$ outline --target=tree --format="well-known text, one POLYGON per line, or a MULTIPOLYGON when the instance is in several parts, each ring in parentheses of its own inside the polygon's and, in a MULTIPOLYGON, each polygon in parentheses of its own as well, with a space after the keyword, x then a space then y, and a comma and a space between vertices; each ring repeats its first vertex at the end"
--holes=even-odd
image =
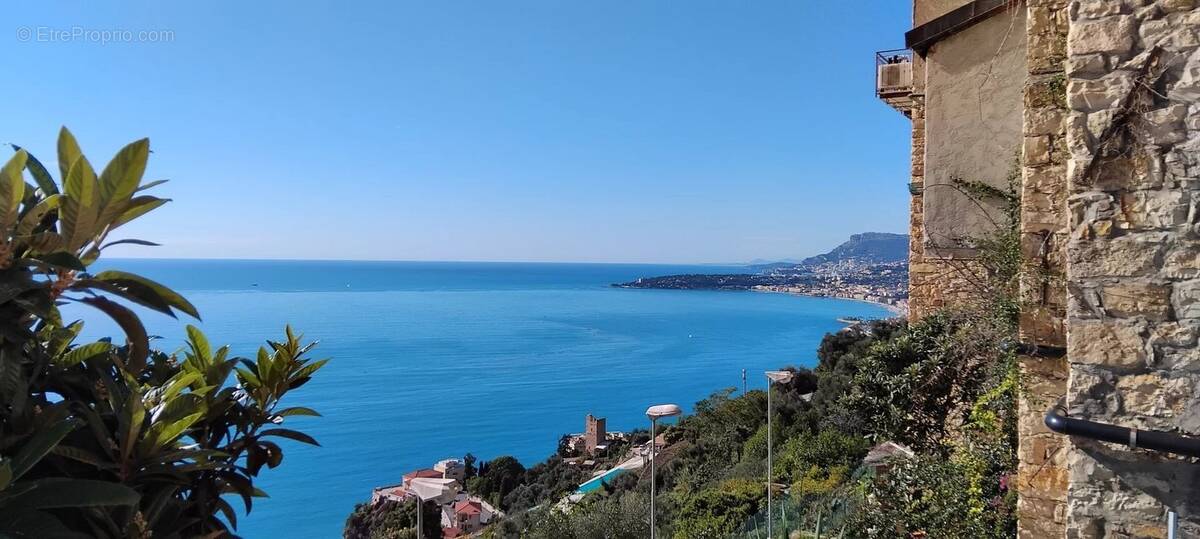
POLYGON ((525 469, 518 460, 510 456, 501 456, 481 465, 478 477, 468 482, 468 489, 477 495, 489 500, 493 500, 503 508, 507 509, 503 502, 508 495, 519 486, 524 483, 525 469))
POLYGON ((276 468, 283 460, 280 437, 316 445, 308 434, 278 426, 290 417, 319 415, 307 407, 280 408, 282 397, 307 382, 326 362, 306 358, 312 347, 287 328, 285 339, 260 348, 254 361, 231 356, 229 347, 214 348, 197 328, 188 326, 185 351, 171 356, 151 349, 144 325, 123 300, 173 317, 180 313, 199 319, 199 313, 185 298, 163 285, 131 273, 112 270, 91 274, 88 269, 108 247, 119 244, 155 245, 140 239, 107 239, 122 226, 165 204, 168 200, 140 193, 163 182, 141 183, 150 151, 147 138, 124 146, 98 176, 68 130, 61 129, 57 145, 61 187, 38 160, 19 147, 0 171, 0 536, 172 537, 225 534, 227 524, 236 527, 237 513, 223 495, 239 498, 248 514, 254 497, 266 495, 252 483, 263 467, 276 468), (64 322, 58 307, 69 301, 94 307, 115 320, 125 334, 118 345, 109 339, 77 344, 82 322, 64 322))
MULTIPOLYGON (((416 511, 417 503, 416 499, 403 503, 387 499, 383 499, 373 504, 367 503, 357 504, 352 514, 348 517, 344 527, 343 539, 417 539, 416 528, 417 524, 416 511)), ((440 511, 436 503, 427 501, 421 504, 423 512, 422 526, 423 530, 421 537, 437 537, 441 536, 440 511)))

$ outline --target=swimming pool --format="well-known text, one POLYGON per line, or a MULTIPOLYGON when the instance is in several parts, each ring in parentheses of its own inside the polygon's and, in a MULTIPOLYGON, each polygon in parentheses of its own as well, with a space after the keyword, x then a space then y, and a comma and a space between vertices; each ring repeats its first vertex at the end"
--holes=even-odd
POLYGON ((584 494, 592 492, 600 488, 604 481, 611 481, 612 478, 629 470, 621 468, 614 468, 601 475, 593 478, 579 486, 576 492, 579 493, 584 494))

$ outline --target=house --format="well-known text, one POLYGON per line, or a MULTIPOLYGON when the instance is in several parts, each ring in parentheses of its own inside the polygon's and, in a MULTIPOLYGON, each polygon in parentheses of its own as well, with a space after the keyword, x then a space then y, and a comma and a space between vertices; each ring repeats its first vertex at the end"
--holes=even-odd
POLYGON ((894 459, 901 458, 911 458, 916 455, 912 450, 901 444, 890 441, 886 441, 871 448, 862 461, 862 465, 872 470, 877 474, 884 474, 889 467, 889 463, 894 459))
POLYGON ((421 469, 402 475, 402 485, 408 487, 412 479, 420 478, 425 479, 441 479, 445 478, 443 472, 433 469, 421 469))
POLYGON ((459 537, 474 533, 482 529, 500 517, 504 514, 482 499, 460 491, 454 500, 442 506, 441 524, 444 538, 459 537))
POLYGON ((1178 511, 1185 536, 1200 533, 1200 515, 1191 509, 1200 495, 1194 464, 1171 455, 1059 435, 1044 426, 1045 411, 1060 401, 1079 419, 1194 436, 1200 435, 1200 356, 1195 349, 1200 321, 1200 212, 1200 105, 1200 3, 1190 0, 912 0, 912 28, 903 35, 905 49, 881 52, 875 62, 877 97, 911 120, 909 291, 908 309, 912 319, 979 297, 970 280, 984 271, 970 239, 992 231, 1000 209, 995 203, 976 204, 955 182, 961 179, 1015 192, 1020 198, 1018 224, 1022 266, 1018 358, 1021 374, 1016 481, 1019 537, 1163 537, 1167 511, 1178 511))
POLYGON ((449 479, 453 479, 462 483, 465 477, 465 466, 462 460, 452 458, 442 460, 435 464, 433 470, 440 473, 442 478, 449 479))

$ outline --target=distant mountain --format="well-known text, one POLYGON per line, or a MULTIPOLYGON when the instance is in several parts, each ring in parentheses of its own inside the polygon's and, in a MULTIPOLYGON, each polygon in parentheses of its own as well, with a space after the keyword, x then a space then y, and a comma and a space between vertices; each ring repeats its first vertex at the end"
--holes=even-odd
POLYGON ((834 263, 848 261, 870 264, 906 261, 908 258, 909 240, 907 235, 903 234, 872 232, 851 235, 850 239, 827 253, 807 258, 800 262, 800 265, 811 266, 827 263, 834 263))

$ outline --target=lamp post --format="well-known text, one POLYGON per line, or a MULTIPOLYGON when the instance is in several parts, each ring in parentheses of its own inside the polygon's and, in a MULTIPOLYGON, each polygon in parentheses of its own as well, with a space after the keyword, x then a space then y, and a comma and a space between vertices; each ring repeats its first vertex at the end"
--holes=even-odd
POLYGON ((417 498, 417 539, 424 538, 423 529, 423 502, 427 500, 433 500, 440 504, 444 502, 446 497, 457 491, 457 483, 454 479, 436 478, 413 478, 408 483, 408 491, 417 498))
POLYGON ((424 501, 420 495, 414 492, 417 499, 417 503, 416 507, 417 511, 417 539, 423 539, 424 535, 423 530, 423 503, 424 501))
POLYGON ((672 404, 663 404, 649 407, 646 411, 646 415, 650 419, 652 424, 650 444, 651 482, 650 511, 651 539, 655 539, 656 533, 655 501, 656 493, 656 470, 655 465, 657 449, 656 438, 656 423, 658 419, 668 417, 681 415, 682 411, 678 405, 672 404))
POLYGON ((768 503, 767 520, 767 535, 768 539, 773 539, 772 530, 773 515, 772 502, 773 471, 772 460, 772 436, 771 427, 772 419, 771 394, 771 383, 788 383, 792 378, 794 373, 790 371, 766 371, 765 374, 768 380, 767 395, 767 412, 768 442, 767 477, 767 499, 768 503))

